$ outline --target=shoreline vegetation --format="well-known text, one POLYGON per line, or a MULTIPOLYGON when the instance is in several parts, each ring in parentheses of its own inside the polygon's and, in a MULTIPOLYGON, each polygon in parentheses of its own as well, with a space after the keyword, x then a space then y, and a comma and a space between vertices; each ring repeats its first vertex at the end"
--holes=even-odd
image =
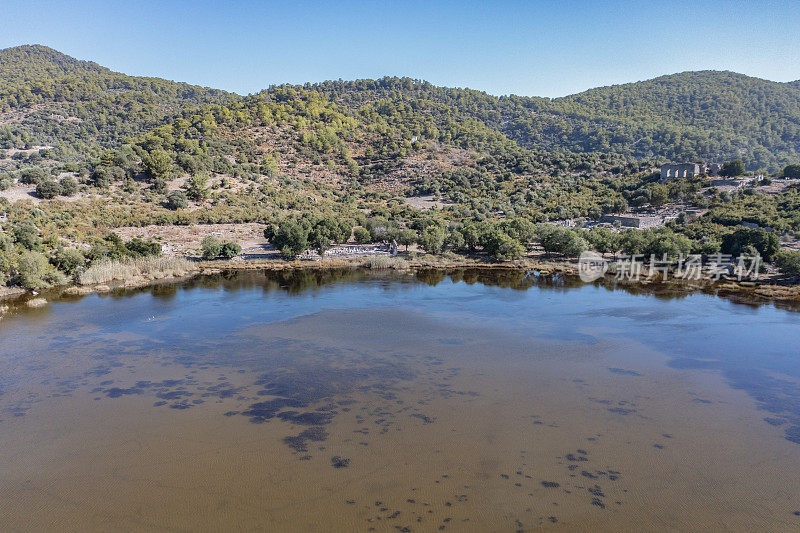
POLYGON ((425 256, 375 256, 318 260, 250 259, 205 260, 180 257, 146 257, 123 261, 109 261, 95 264, 77 277, 73 283, 42 290, 8 290, 0 293, 0 318, 14 306, 43 307, 50 301, 61 298, 108 293, 113 291, 139 289, 160 284, 184 281, 200 277, 240 271, 299 272, 320 272, 342 270, 389 271, 419 276, 425 274, 439 278, 459 276, 466 271, 476 275, 507 274, 523 275, 518 282, 558 284, 567 280, 574 286, 590 284, 611 289, 619 289, 656 296, 675 297, 698 293, 713 295, 749 305, 769 304, 794 308, 800 303, 800 284, 779 284, 770 279, 749 281, 723 279, 716 281, 704 279, 692 283, 673 278, 665 280, 639 279, 617 279, 612 272, 593 282, 580 282, 577 261, 562 258, 490 262, 451 255, 425 256))

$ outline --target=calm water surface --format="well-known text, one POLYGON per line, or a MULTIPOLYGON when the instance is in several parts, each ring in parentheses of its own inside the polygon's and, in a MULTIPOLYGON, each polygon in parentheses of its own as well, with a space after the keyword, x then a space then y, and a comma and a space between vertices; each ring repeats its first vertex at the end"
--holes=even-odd
POLYGON ((800 313, 768 307, 745 306, 704 294, 677 298, 637 295, 558 279, 525 277, 522 273, 380 274, 363 272, 236 273, 137 291, 59 300, 40 310, 17 309, 0 321, 0 530, 182 530, 357 531, 678 530, 798 530, 800 526, 800 313))

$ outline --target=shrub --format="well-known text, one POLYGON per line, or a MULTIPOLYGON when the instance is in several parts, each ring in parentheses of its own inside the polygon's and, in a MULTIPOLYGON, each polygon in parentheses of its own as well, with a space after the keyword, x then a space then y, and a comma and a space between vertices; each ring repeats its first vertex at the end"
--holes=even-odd
POLYGON ((652 255, 659 257, 667 256, 668 257, 676 257, 680 254, 687 254, 691 252, 693 247, 691 242, 686 236, 677 234, 666 228, 657 228, 659 229, 641 231, 644 241, 642 253, 647 256, 652 255))
POLYGON ((92 180, 95 187, 102 188, 106 188, 116 181, 122 181, 125 177, 125 171, 118 167, 114 166, 112 167, 99 167, 94 170, 92 174, 92 180))
POLYGON ((112 232, 107 235, 100 241, 95 242, 90 251, 86 254, 90 261, 95 262, 102 260, 121 260, 127 257, 133 258, 138 257, 157 255, 161 255, 161 245, 154 241, 145 241, 136 237, 126 243, 116 234, 112 232))
POLYGON ((506 234, 501 232, 497 244, 496 251, 494 255, 497 259, 504 260, 513 260, 522 257, 526 251, 526 247, 518 240, 506 234))
POLYGON ((402 245, 406 247, 406 252, 409 246, 416 243, 418 239, 417 231, 409 228, 404 228, 398 232, 397 238, 397 242, 402 245))
POLYGON ((162 252, 162 248, 159 243, 152 241, 145 241, 138 238, 134 238, 125 245, 129 253, 127 254, 133 257, 150 256, 159 256, 162 252))
POLYGON ((352 232, 352 226, 346 221, 338 221, 332 217, 325 217, 316 221, 310 230, 308 236, 309 243, 322 255, 325 251, 331 247, 332 243, 340 243, 345 242, 350 236, 352 232))
POLYGON ((614 200, 610 207, 610 212, 617 213, 625 213, 629 207, 627 202, 624 198, 620 198, 614 200))
POLYGON ((744 162, 740 159, 735 159, 737 160, 725 162, 721 171, 720 170, 720 175, 730 177, 735 177, 743 175, 745 172, 745 166, 744 162))
MULTIPOLYGON (((454 228, 447 233, 447 236, 445 242, 452 250, 464 250, 466 247, 466 242, 462 233, 458 229, 454 228)), ((406 249, 407 251, 407 244, 406 249)))
POLYGON ((360 244, 364 244, 369 243, 371 239, 370 236, 370 232, 366 228, 362 227, 356 227, 353 232, 354 238, 356 242, 360 244))
POLYGON ((795 275, 800 275, 800 251, 796 251, 781 249, 775 256, 775 262, 780 271, 786 274, 795 275))
POLYGON ((241 253, 242 249, 240 245, 232 242, 229 242, 222 245, 219 255, 227 259, 231 259, 237 256, 241 253))
POLYGON ((39 237, 39 230, 30 223, 23 223, 13 228, 12 233, 15 243, 27 250, 38 250, 41 245, 41 241, 39 237))
POLYGON ((464 238, 466 249, 471 252, 475 251, 477 246, 483 245, 483 236, 485 232, 482 227, 477 224, 472 222, 465 223, 460 229, 460 232, 464 238))
POLYGON ((223 245, 216 238, 212 236, 206 236, 201 242, 202 258, 208 260, 217 258, 220 254, 222 250, 223 245))
POLYGON ((662 205, 668 201, 669 197, 669 192, 667 188, 663 185, 659 184, 653 184, 650 189, 650 204, 657 207, 662 205))
POLYGON ((59 272, 48 262, 47 257, 38 252, 31 251, 23 253, 17 260, 16 265, 16 275, 14 279, 15 283, 27 289, 45 288, 55 284, 63 284, 66 280, 63 274, 59 272))
POLYGON ((71 276, 79 272, 86 265, 86 259, 83 253, 79 250, 71 248, 61 248, 55 252, 54 256, 51 260, 52 264, 61 271, 71 276))
POLYGON ((365 226, 370 233, 371 241, 374 242, 383 242, 388 238, 389 232, 393 225, 384 217, 380 216, 375 216, 365 220, 365 226))
POLYGON ((279 168, 275 159, 270 155, 266 155, 263 160, 261 170, 261 172, 271 178, 274 178, 278 173, 279 168))
POLYGON ((146 172, 151 179, 160 179, 167 180, 171 177, 173 170, 173 162, 168 153, 160 149, 156 149, 147 154, 143 158, 143 164, 146 172))
POLYGON ((35 167, 25 169, 20 172, 20 182, 25 184, 34 185, 38 185, 41 181, 45 180, 46 176, 45 172, 41 168, 35 167))
POLYGON ((330 239, 323 233, 316 232, 312 232, 309 236, 310 242, 314 250, 318 252, 320 256, 323 256, 326 251, 330 248, 332 244, 330 239))
POLYGON ((309 228, 295 221, 290 220, 282 223, 270 242, 279 250, 284 257, 289 258, 293 258, 307 250, 309 246, 308 240, 309 228))
POLYGON ((738 228, 733 232, 723 237, 721 248, 723 253, 735 256, 742 254, 746 247, 750 246, 754 247, 765 261, 769 262, 780 248, 780 240, 774 232, 768 232, 763 229, 738 228))
POLYGON ((208 174, 202 172, 191 176, 187 183, 187 189, 186 193, 187 197, 197 201, 201 201, 207 198, 209 194, 208 181, 208 174))
POLYGON ((692 244, 692 253, 709 255, 718 253, 720 252, 721 242, 715 239, 715 236, 707 236, 702 237, 699 241, 694 241, 692 244))
POLYGON ((151 187, 151 191, 157 194, 166 194, 168 189, 166 180, 159 178, 155 178, 157 179, 152 180, 151 187))
POLYGON ((500 228, 509 236, 523 244, 531 243, 536 237, 536 226, 527 219, 518 217, 502 223, 500 228))
POLYGON ((124 244, 119 236, 112 232, 105 236, 102 240, 95 242, 87 255, 92 262, 105 259, 120 259, 128 255, 128 251, 124 244))
POLYGON ((793 164, 785 167, 782 173, 785 178, 793 178, 795 179, 800 178, 800 164, 793 164))
MULTIPOLYGON (((501 245, 508 236, 496 226, 487 226, 478 231, 478 244, 483 248, 484 252, 493 257, 497 257, 501 245)), ((470 245, 470 241, 467 238, 468 235, 465 235, 465 244, 469 249, 470 245)))
POLYGON ((635 255, 644 254, 645 250, 648 245, 648 242, 643 231, 630 229, 620 233, 618 240, 620 249, 624 254, 631 255, 635 255))
POLYGON ((188 201, 186 195, 181 191, 173 191, 167 195, 166 200, 166 207, 169 209, 174 210, 186 208, 188 205, 188 201))
POLYGON ((5 285, 9 278, 9 276, 13 262, 13 246, 11 243, 11 239, 0 230, 0 286, 5 285))
POLYGON ((619 245, 619 239, 615 233, 608 228, 600 226, 591 228, 589 231, 584 232, 583 236, 589 243, 594 250, 601 253, 607 253, 616 251, 619 245))
POLYGON ((575 232, 565 228, 559 227, 554 227, 550 229, 543 227, 540 230, 542 248, 549 253, 559 253, 566 256, 572 257, 577 256, 589 248, 589 243, 575 232))
POLYGON ((264 237, 267 241, 271 242, 275 236, 279 228, 273 224, 267 224, 263 232, 264 237))
POLYGON ((78 189, 78 184, 73 178, 69 176, 64 176, 59 182, 61 190, 61 194, 65 196, 72 196, 76 194, 78 189))
POLYGON ((60 185, 56 182, 51 180, 42 180, 36 187, 36 192, 38 196, 44 199, 52 199, 61 194, 61 189, 60 185))
POLYGON ((431 225, 424 229, 419 238, 419 244, 427 253, 436 254, 441 253, 446 237, 446 233, 444 229, 435 225, 431 225))

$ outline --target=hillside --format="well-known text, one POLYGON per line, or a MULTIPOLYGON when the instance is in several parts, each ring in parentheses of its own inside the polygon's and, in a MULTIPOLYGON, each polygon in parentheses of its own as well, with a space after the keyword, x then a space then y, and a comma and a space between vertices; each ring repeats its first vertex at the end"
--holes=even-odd
POLYGON ((44 46, 32 45, 0 50, 0 148, 23 148, 33 144, 55 146, 53 156, 60 161, 83 161, 98 154, 100 149, 117 145, 123 138, 144 133, 179 115, 181 110, 207 103, 223 103, 233 96, 222 91, 154 78, 127 76, 88 61, 80 61, 44 46))
POLYGON ((800 88, 795 84, 778 83, 729 72, 704 71, 681 73, 636 83, 594 89, 553 101, 552 106, 558 115, 574 117, 595 129, 586 149, 609 149, 642 157, 664 157, 675 160, 697 158, 716 161, 728 160, 740 157, 746 160, 752 169, 769 167, 774 169, 789 160, 796 160, 800 149, 800 88))
POLYGON ((74 277, 86 265, 162 250, 160 243, 121 243, 116 234, 134 235, 138 228, 252 223, 247 232, 261 224, 267 237, 287 257, 352 238, 366 243, 397 239, 435 254, 445 250, 506 260, 522 257, 537 239, 546 250, 573 255, 588 248, 639 254, 711 253, 754 246, 774 256, 778 233, 729 237, 742 222, 773 228, 789 242, 800 236, 800 186, 786 182, 719 189, 703 178, 659 182, 653 167, 665 159, 745 159, 751 168, 798 162, 798 84, 780 84, 729 73, 686 73, 633 84, 601 88, 564 98, 495 97, 475 90, 443 88, 405 77, 274 86, 248 97, 154 78, 132 77, 37 46, 0 50, 0 282, 35 287, 60 279, 51 267, 74 277), (646 232, 612 230, 603 217, 633 210, 669 212, 674 219, 646 232), (549 234, 552 220, 593 227, 549 234), (19 273, 32 268, 40 273, 26 279, 19 273), (706 214, 689 220, 686 211, 706 214))
POLYGON ((95 63, 87 61, 81 61, 47 47, 39 45, 25 45, 0 50, 0 74, 5 82, 14 85, 23 82, 42 82, 48 80, 56 80, 67 76, 84 78, 110 74, 110 70, 95 63))
POLYGON ((471 118, 532 149, 614 153, 647 159, 723 161, 742 157, 751 169, 765 168, 776 170, 800 155, 800 84, 772 82, 729 72, 704 71, 681 73, 641 82, 599 88, 553 100, 518 96, 494 97, 478 91, 442 88, 417 80, 394 78, 348 82, 327 82, 311 86, 346 106, 357 109, 366 104, 383 100, 395 104, 404 103, 414 108, 423 109, 442 122, 471 118))
MULTIPOLYGON (((526 148, 550 151, 611 153, 651 160, 694 160, 721 161, 742 157, 751 170, 762 168, 774 171, 800 158, 800 82, 778 83, 729 72, 705 71, 680 73, 634 83, 598 88, 562 98, 496 97, 475 90, 437 87, 422 81, 405 78, 385 78, 377 80, 336 81, 293 87, 297 90, 313 90, 340 105, 346 112, 361 113, 366 106, 401 130, 412 131, 415 127, 408 120, 418 121, 420 116, 439 130, 456 126, 473 130, 478 126, 494 131, 526 148)), ((61 144, 62 160, 76 160, 125 138, 143 133, 204 104, 241 101, 248 99, 231 93, 154 78, 125 76, 91 62, 77 60, 41 45, 0 49, 0 147, 22 144, 61 144)), ((427 138, 472 148, 475 140, 433 135, 429 130, 427 138)), ((273 87, 255 98, 263 98, 287 87, 273 87)))

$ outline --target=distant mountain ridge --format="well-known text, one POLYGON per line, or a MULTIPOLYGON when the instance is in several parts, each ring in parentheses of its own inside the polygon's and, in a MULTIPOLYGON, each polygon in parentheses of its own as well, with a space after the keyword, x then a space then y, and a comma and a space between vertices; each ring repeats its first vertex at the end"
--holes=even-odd
MULTIPOLYGON (((403 108, 429 116, 439 125, 478 123, 529 149, 550 151, 611 153, 651 160, 692 160, 721 161, 742 157, 751 169, 766 168, 773 170, 800 159, 800 81, 779 83, 725 71, 697 71, 667 75, 644 81, 596 88, 558 99, 510 96, 496 97, 476 90, 447 88, 408 78, 387 77, 377 80, 331 81, 295 87, 317 91, 349 112, 358 114, 366 105, 396 109, 403 108)), ((113 72, 93 62, 79 60, 38 44, 0 50, 0 142, 14 143, 26 136, 48 143, 95 143, 99 146, 111 146, 127 136, 136 135, 163 124, 187 110, 207 104, 241 105, 253 98, 268 98, 287 86, 273 87, 251 97, 155 78, 132 77, 113 72), (14 121, 1 118, 15 110, 14 121), (67 122, 53 115, 76 117, 67 122)), ((392 119, 398 124, 410 115, 401 113, 392 119)))

